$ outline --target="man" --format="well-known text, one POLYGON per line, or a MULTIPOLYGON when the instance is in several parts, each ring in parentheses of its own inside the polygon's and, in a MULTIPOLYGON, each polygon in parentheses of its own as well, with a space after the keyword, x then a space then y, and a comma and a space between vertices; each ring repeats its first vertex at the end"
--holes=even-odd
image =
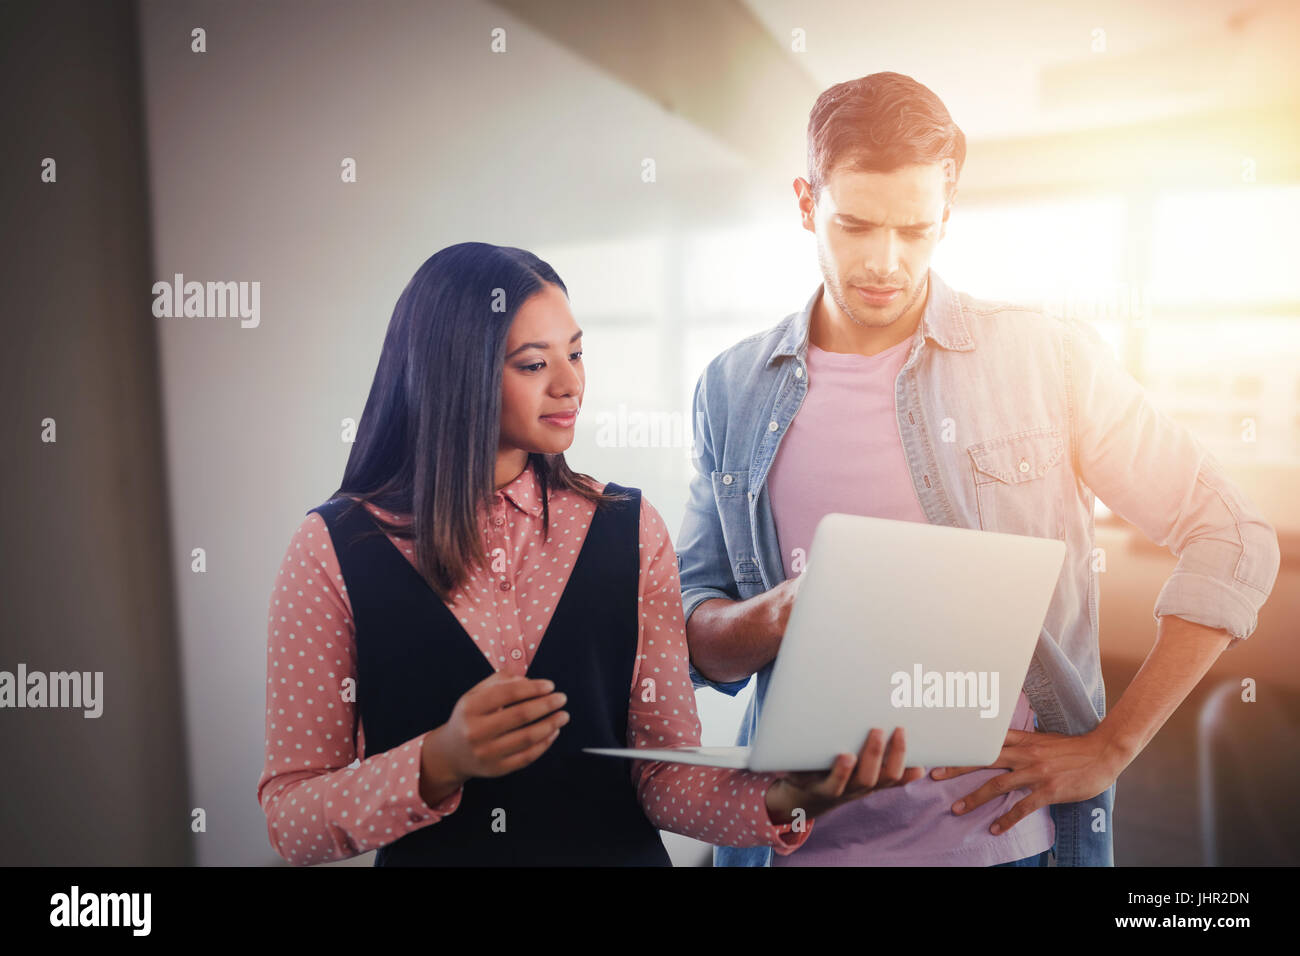
MULTIPOLYGON (((928 266, 945 229, 965 153, 965 138, 937 96, 907 76, 881 72, 829 88, 813 106, 808 130, 809 180, 794 180, 804 227, 815 233, 823 282, 801 312, 717 355, 700 377, 694 395, 696 470, 677 547, 694 682, 733 695, 759 676, 737 743, 748 743, 757 722, 815 524, 825 513, 842 512, 1063 539, 1068 551, 1002 752, 991 768, 932 768, 925 777, 826 814, 798 853, 776 858, 766 849, 716 848, 717 865, 1047 865, 1049 847, 1057 865, 1114 865, 1111 837, 1115 782, 1226 647, 1251 635, 1281 560, 1275 533, 1189 432, 1153 408, 1095 331, 1082 322, 954 292, 928 266), (1093 514, 1095 496, 1180 558, 1155 604, 1156 642, 1144 665, 1109 714, 1099 664, 1093 514)), ((864 569, 888 567, 888 554, 865 559, 864 569)), ((940 580, 917 580, 910 586, 939 590, 940 580)))

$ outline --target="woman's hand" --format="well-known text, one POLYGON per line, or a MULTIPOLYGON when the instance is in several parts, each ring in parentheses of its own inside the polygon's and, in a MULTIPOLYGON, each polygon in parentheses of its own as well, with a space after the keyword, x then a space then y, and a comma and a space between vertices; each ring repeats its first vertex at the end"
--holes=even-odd
POLYGON ((553 692, 553 682, 497 672, 477 684, 459 698, 448 721, 424 737, 421 765, 421 797, 431 806, 444 799, 472 777, 501 777, 533 762, 551 745, 570 716, 566 711, 556 710, 566 702, 566 694, 553 692))
POLYGON ((789 773, 776 780, 768 790, 766 797, 770 819, 775 823, 788 823, 800 809, 805 819, 810 819, 833 808, 878 790, 907 784, 924 776, 924 768, 914 767, 904 769, 905 747, 904 730, 900 727, 895 729, 886 750, 883 731, 877 728, 871 730, 856 761, 850 753, 839 754, 829 773, 814 772, 789 773))

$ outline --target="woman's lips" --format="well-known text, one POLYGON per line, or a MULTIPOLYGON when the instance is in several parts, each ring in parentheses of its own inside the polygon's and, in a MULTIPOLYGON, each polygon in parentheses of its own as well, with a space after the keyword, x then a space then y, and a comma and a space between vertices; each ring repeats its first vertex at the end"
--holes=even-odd
POLYGON ((854 287, 862 299, 871 305, 876 306, 886 305, 890 302, 901 292, 901 288, 896 288, 884 290, 876 290, 866 287, 854 287))
POLYGON ((540 420, 546 423, 559 427, 572 427, 576 421, 577 411, 573 411, 563 415, 542 416, 540 420))

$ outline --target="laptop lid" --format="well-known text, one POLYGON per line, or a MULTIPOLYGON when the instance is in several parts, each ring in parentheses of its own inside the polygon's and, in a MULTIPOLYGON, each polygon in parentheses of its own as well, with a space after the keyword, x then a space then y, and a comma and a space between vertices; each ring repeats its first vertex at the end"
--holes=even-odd
POLYGON ((907 741, 906 766, 987 765, 999 754, 1065 558, 1065 541, 879 518, 834 513, 824 516, 815 531, 800 590, 790 615, 753 740, 750 769, 760 771, 827 769, 838 752, 858 753, 870 728, 903 726, 907 741))

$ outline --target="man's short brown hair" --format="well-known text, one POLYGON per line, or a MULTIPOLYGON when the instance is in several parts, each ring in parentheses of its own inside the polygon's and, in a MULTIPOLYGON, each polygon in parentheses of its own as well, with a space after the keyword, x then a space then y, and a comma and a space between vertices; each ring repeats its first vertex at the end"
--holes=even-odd
POLYGON ((889 172, 908 165, 952 161, 951 176, 946 189, 946 202, 952 201, 966 153, 965 135, 952 119, 943 103, 931 90, 907 76, 893 72, 880 72, 832 86, 820 95, 811 110, 807 136, 809 180, 815 202, 833 169, 843 165, 862 171, 889 172))

